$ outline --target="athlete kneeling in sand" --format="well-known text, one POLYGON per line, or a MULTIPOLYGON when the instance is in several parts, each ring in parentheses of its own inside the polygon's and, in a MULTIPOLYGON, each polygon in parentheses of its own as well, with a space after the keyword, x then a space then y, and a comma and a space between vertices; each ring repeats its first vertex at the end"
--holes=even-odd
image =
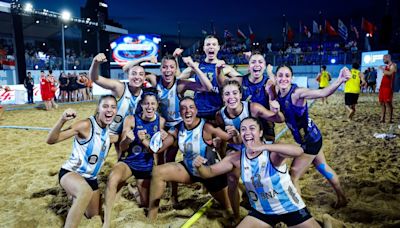
POLYGON ((78 227, 83 215, 89 218, 99 214, 101 206, 100 195, 98 188, 97 176, 107 156, 110 147, 109 126, 116 115, 117 107, 117 102, 115 97, 111 95, 105 95, 100 98, 97 108, 96 114, 87 119, 78 121, 74 123, 66 129, 62 129, 66 122, 73 119, 77 116, 76 112, 72 109, 65 110, 61 117, 49 133, 47 140, 47 144, 54 144, 65 140, 74 136, 73 148, 71 157, 63 164, 59 174, 59 180, 60 184, 67 194, 73 197, 73 202, 66 219, 65 223, 65 227, 78 227))
POLYGON ((261 122, 257 119, 252 117, 247 117, 241 122, 240 129, 240 136, 244 144, 241 153, 232 153, 227 155, 222 161, 210 166, 205 166, 207 159, 201 156, 196 157, 193 162, 199 174, 203 178, 211 178, 218 175, 222 175, 230 172, 236 168, 240 168, 241 172, 241 177, 246 189, 247 194, 252 208, 249 213, 240 223, 237 227, 274 227, 278 222, 283 222, 290 227, 319 227, 319 225, 309 212, 300 195, 297 193, 296 188, 292 182, 285 162, 286 158, 297 157, 304 153, 302 148, 296 145, 284 144, 265 144, 263 141, 263 134, 261 122))
POLYGON ((236 140, 236 137, 223 131, 222 129, 216 128, 197 116, 197 108, 193 99, 189 97, 184 97, 180 102, 180 111, 183 121, 177 127, 173 135, 177 139, 180 151, 183 153, 183 161, 179 163, 171 162, 158 166, 154 167, 153 172, 150 189, 150 196, 148 216, 149 219, 155 219, 157 216, 159 204, 167 182, 171 181, 181 183, 188 184, 201 181, 213 197, 219 201, 226 210, 231 208, 227 194, 227 182, 226 175, 220 175, 207 180, 200 177, 197 171, 193 165, 193 159, 199 155, 209 158, 210 165, 217 161, 215 152, 211 150, 211 145, 213 138, 219 137, 224 141, 236 140))
POLYGON ((125 119, 120 143, 122 154, 117 164, 113 167, 108 179, 105 197, 105 210, 103 227, 110 227, 112 209, 116 196, 117 192, 123 185, 127 179, 133 175, 136 180, 138 194, 135 196, 138 202, 139 206, 148 207, 149 192, 150 182, 152 174, 154 160, 153 155, 156 153, 162 152, 171 145, 173 144, 173 137, 169 137, 163 141, 161 135, 167 133, 163 131, 165 120, 157 111, 159 106, 158 104, 157 91, 154 89, 144 89, 141 99, 140 104, 142 112, 133 116, 129 115, 125 119))

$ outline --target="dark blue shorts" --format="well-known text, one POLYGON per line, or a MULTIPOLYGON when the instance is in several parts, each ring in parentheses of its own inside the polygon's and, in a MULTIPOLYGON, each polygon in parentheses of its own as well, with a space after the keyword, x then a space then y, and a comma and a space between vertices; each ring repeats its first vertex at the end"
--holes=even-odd
POLYGON ((294 226, 302 223, 306 221, 312 217, 307 208, 305 206, 305 208, 292 212, 285 214, 278 215, 274 215, 264 214, 252 208, 247 216, 251 216, 256 218, 268 224, 273 227, 277 224, 281 222, 285 223, 288 226, 294 226))

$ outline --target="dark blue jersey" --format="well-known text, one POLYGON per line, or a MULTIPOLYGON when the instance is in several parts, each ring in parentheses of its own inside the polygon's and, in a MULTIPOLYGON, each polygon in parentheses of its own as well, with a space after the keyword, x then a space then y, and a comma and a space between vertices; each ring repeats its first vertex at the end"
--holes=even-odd
POLYGON ((147 133, 146 137, 150 140, 153 135, 160 130, 160 118, 158 114, 156 114, 156 120, 149 122, 141 119, 139 114, 135 114, 135 126, 133 132, 135 137, 134 141, 130 145, 128 150, 121 158, 121 160, 133 169, 139 171, 151 171, 153 166, 153 154, 146 149, 142 143, 138 136, 138 132, 145 129, 147 133))
MULTIPOLYGON (((201 92, 195 91, 194 98, 195 103, 198 110, 198 117, 204 117, 215 116, 216 112, 223 106, 223 104, 217 80, 217 75, 216 64, 211 63, 201 62, 199 66, 200 70, 206 74, 207 78, 211 81, 213 88, 212 92, 201 92)), ((201 83, 199 78, 198 75, 195 75, 195 79, 197 83, 201 83)))
MULTIPOLYGON (((265 92, 265 84, 266 84, 268 80, 268 76, 267 75, 263 75, 263 79, 259 82, 258 83, 254 83, 250 82, 249 77, 249 75, 246 75, 242 77, 242 101, 256 102, 264 106, 265 108, 270 109, 269 102, 269 98, 268 93, 265 92)), ((264 132, 264 136, 268 136, 269 139, 274 138, 275 135, 274 130, 274 124, 270 121, 268 121, 264 119, 260 119, 261 122, 263 126, 264 132)))
POLYGON ((293 104, 291 97, 292 94, 298 86, 296 84, 292 84, 289 93, 282 97, 279 91, 277 101, 279 102, 281 111, 282 111, 285 117, 285 121, 288 127, 291 131, 294 138, 296 142, 300 144, 311 143, 318 141, 321 137, 321 134, 319 130, 312 120, 308 115, 308 109, 307 105, 300 107, 293 104))

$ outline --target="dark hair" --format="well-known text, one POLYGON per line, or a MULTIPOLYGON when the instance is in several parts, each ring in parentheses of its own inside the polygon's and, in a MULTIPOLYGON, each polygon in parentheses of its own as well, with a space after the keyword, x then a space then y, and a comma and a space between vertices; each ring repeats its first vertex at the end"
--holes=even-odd
POLYGON ((326 68, 326 65, 322 65, 321 69, 322 68, 324 70, 326 70, 327 66, 326 68))
POLYGON ((235 80, 225 80, 222 87, 222 92, 223 92, 226 86, 233 85, 237 86, 241 94, 242 92, 242 88, 239 82, 235 80))
POLYGON ((162 65, 164 61, 169 60, 173 60, 174 61, 176 66, 177 66, 177 61, 176 63, 175 57, 169 54, 166 54, 161 60, 161 65, 162 65))
POLYGON ((360 64, 357 62, 353 62, 352 67, 352 68, 357 69, 361 68, 360 67, 360 64))
POLYGON ((293 77, 293 71, 290 65, 286 64, 281 64, 281 65, 277 67, 276 71, 276 75, 280 68, 281 68, 285 67, 289 69, 293 77))
MULTIPOLYGON (((217 41, 219 45, 219 41, 217 37, 213 35, 207 35, 204 39, 204 41, 207 39, 209 39, 213 38, 217 40, 217 41)), ((205 42, 203 42, 203 43, 204 43, 205 42)))
POLYGON ((250 57, 254 55, 262 55, 263 57, 263 53, 259 50, 255 49, 257 50, 253 50, 251 53, 251 56, 250 57))
POLYGON ((180 100, 179 105, 185 100, 190 100, 194 102, 195 104, 194 98, 190 96, 185 96, 180 100))
POLYGON ((27 72, 28 75, 32 74, 30 73, 32 72, 27 72))
POLYGON ((117 100, 115 96, 111 94, 106 94, 108 95, 104 95, 100 96, 98 103, 99 106, 101 102, 105 99, 111 98, 112 99, 117 103, 117 100))
POLYGON ((44 73, 44 71, 42 70, 39 72, 44 73))
POLYGON ((52 74, 52 70, 49 70, 49 74, 52 74))
POLYGON ((157 102, 159 102, 158 93, 157 89, 152 87, 150 88, 145 88, 141 89, 143 90, 141 97, 141 99, 140 103, 142 103, 143 100, 148 96, 154 96, 156 98, 157 102))
MULTIPOLYGON (((258 126, 259 126, 261 132, 262 130, 263 132, 263 126, 259 118, 257 118, 249 116, 250 117, 247 117, 242 120, 240 125, 242 125, 242 123, 246 120, 251 120, 255 121, 258 126)), ((263 137, 262 135, 261 138, 263 137)))

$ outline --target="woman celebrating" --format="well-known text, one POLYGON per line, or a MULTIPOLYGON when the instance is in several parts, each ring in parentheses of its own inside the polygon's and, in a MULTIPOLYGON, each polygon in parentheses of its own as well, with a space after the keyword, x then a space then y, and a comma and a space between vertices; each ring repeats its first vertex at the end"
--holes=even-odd
MULTIPOLYGON (((232 81, 226 81, 222 89, 222 98, 225 104, 225 106, 217 113, 216 118, 218 125, 229 133, 234 134, 239 131, 241 121, 245 118, 250 117, 261 118, 261 119, 280 123, 284 121, 284 116, 279 110, 279 103, 276 101, 271 102, 270 108, 271 106, 272 112, 260 104, 255 102, 242 101, 242 95, 240 83, 232 79, 232 81)), ((237 187, 239 176, 239 170, 237 169, 228 174, 228 192, 235 215, 239 215, 239 194, 237 187)), ((238 152, 241 148, 241 144, 228 144, 228 153, 234 151, 238 152)))
POLYGON ((149 189, 154 160, 152 155, 161 151, 173 143, 172 136, 169 142, 162 143, 163 147, 157 146, 155 148, 150 145, 158 133, 160 138, 165 124, 165 119, 157 113, 158 105, 157 95, 155 89, 145 89, 142 95, 140 103, 142 112, 140 114, 130 115, 125 118, 120 144, 122 155, 117 163, 113 168, 108 179, 105 200, 105 210, 104 223, 103 227, 110 227, 111 213, 117 192, 126 180, 133 175, 135 176, 139 195, 137 196, 139 206, 148 207, 149 189))
MULTIPOLYGON (((267 109, 270 109, 269 97, 267 92, 265 90, 265 86, 269 78, 265 73, 266 67, 266 63, 265 59, 261 53, 256 51, 257 52, 245 52, 249 56, 248 71, 250 73, 241 77, 236 77, 235 80, 239 82, 242 87, 242 101, 246 101, 259 103, 267 109)), ((264 138, 268 141, 275 141, 274 123, 265 119, 260 120, 263 125, 264 138)))
POLYGON ((201 177, 208 178, 230 172, 235 168, 240 168, 241 172, 241 177, 246 189, 247 194, 252 208, 249 213, 240 223, 237 227, 274 227, 278 222, 283 222, 290 227, 319 227, 318 223, 311 216, 291 180, 284 160, 289 157, 299 157, 304 151, 298 146, 287 144, 264 144, 263 139, 262 125, 256 118, 248 117, 243 120, 240 126, 240 135, 244 145, 241 153, 232 153, 228 155, 220 162, 210 166, 205 166, 207 159, 201 156, 196 157, 194 163, 201 177))
POLYGON ((103 53, 99 53, 94 58, 91 66, 89 70, 90 79, 101 87, 107 89, 111 90, 114 95, 119 98, 117 114, 110 127, 112 143, 115 143, 115 147, 119 158, 122 154, 119 150, 119 144, 120 138, 119 138, 123 128, 123 121, 125 117, 136 113, 136 108, 139 102, 142 92, 142 87, 145 80, 145 72, 143 67, 139 65, 141 62, 148 61, 156 62, 157 60, 153 58, 144 58, 127 63, 123 68, 124 72, 128 74, 128 82, 126 83, 120 82, 119 80, 109 79, 98 75, 98 67, 103 63, 107 62, 107 58, 103 53))
POLYGON ((218 137, 225 141, 231 140, 235 137, 223 131, 222 129, 214 127, 203 119, 197 117, 197 108, 193 99, 189 97, 184 97, 180 102, 180 113, 183 120, 179 126, 174 131, 173 136, 177 139, 180 151, 183 153, 183 162, 178 163, 174 162, 170 162, 159 166, 154 167, 150 190, 150 196, 148 218, 153 219, 157 218, 159 203, 167 183, 171 181, 186 184, 197 182, 202 182, 212 196, 220 202, 225 209, 231 209, 226 190, 227 184, 226 175, 220 175, 208 180, 201 178, 196 169, 193 162, 195 157, 199 155, 207 157, 211 165, 217 161, 216 153, 211 149, 212 139, 218 137))
POLYGON ((304 154, 293 160, 290 171, 293 182, 300 193, 299 180, 312 162, 317 170, 330 182, 336 193, 337 197, 337 201, 334 207, 341 207, 347 205, 347 200, 341 187, 338 176, 334 171, 327 163, 323 151, 321 151, 322 145, 322 136, 318 128, 308 114, 307 99, 316 99, 326 97, 332 94, 342 83, 347 81, 351 75, 349 70, 345 67, 341 70, 338 78, 334 83, 323 89, 313 90, 306 88, 299 88, 296 84, 292 84, 293 74, 291 67, 284 65, 277 68, 276 76, 273 76, 272 67, 269 67, 269 74, 275 80, 271 80, 267 83, 266 90, 272 100, 276 98, 280 105, 282 111, 285 117, 285 121, 295 140, 304 150, 304 154), (277 86, 275 91, 274 84, 277 86))
POLYGON ((116 114, 117 104, 115 97, 111 95, 101 96, 98 104, 96 114, 87 119, 78 121, 74 123, 68 128, 62 129, 65 123, 70 120, 74 119, 77 115, 75 111, 71 109, 65 110, 62 116, 50 132, 47 139, 47 144, 54 144, 60 142, 69 138, 74 137, 72 154, 69 160, 66 161, 59 172, 59 180, 60 184, 67 194, 73 197, 73 202, 66 219, 65 223, 65 227, 78 227, 81 219, 84 214, 89 218, 99 214, 100 210, 100 194, 98 187, 97 176, 107 156, 110 147, 109 126, 116 114))

